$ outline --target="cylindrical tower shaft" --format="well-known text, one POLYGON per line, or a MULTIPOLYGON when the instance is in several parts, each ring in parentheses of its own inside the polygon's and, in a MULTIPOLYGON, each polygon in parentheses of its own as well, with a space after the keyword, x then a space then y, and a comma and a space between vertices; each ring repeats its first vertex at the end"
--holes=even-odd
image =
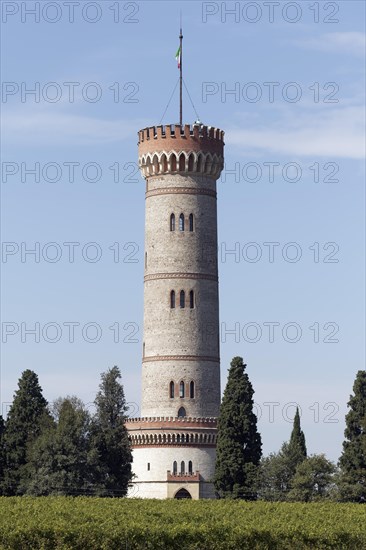
POLYGON ((179 126, 173 134, 166 129, 158 134, 158 130, 153 128, 140 134, 140 164, 147 180, 146 195, 144 304, 144 332, 142 386, 142 416, 154 416, 157 412, 162 416, 181 416, 214 417, 218 415, 220 400, 219 335, 219 311, 218 288, 216 181, 222 165, 223 143, 223 132, 198 126, 191 128, 187 125, 182 133, 179 126))

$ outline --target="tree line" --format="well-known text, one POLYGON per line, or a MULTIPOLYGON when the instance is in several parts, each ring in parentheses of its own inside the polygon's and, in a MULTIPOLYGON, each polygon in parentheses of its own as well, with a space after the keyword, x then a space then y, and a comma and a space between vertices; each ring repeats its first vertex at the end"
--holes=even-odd
MULTIPOLYGON (((116 366, 101 374, 101 380, 94 404, 94 413, 90 413, 80 399, 74 396, 58 399, 50 406, 45 399, 36 373, 30 370, 22 372, 6 421, 0 415, 0 495, 88 495, 111 497, 124 497, 133 478, 131 446, 125 424, 127 408, 120 370, 116 366)), ((336 466, 323 454, 308 456, 305 435, 301 428, 299 409, 295 414, 289 442, 284 442, 278 452, 262 458, 262 439, 258 431, 253 399, 254 391, 241 356, 232 360, 220 410, 218 425, 217 453, 214 483, 217 497, 232 499, 311 502, 326 499, 341 501, 366 502, 366 370, 358 371, 348 405, 343 452, 336 466)))
POLYGON ((257 418, 253 411, 253 399, 254 391, 246 370, 246 365, 241 357, 236 357, 232 360, 221 406, 218 427, 217 453, 215 477, 215 487, 219 498, 240 498, 248 500, 289 501, 298 501, 309 502, 329 499, 339 501, 366 502, 366 370, 358 371, 348 405, 349 411, 346 416, 345 439, 343 443, 343 451, 337 465, 328 460, 323 454, 308 456, 304 431, 301 430, 299 410, 296 411, 289 441, 283 443, 279 451, 262 458, 261 437, 257 429, 257 418))
POLYGON ((123 387, 119 380, 121 376, 118 367, 114 367, 101 375, 101 382, 94 402, 95 414, 90 414, 80 399, 74 396, 56 399, 51 408, 44 397, 36 373, 30 370, 24 371, 19 381, 17 390, 6 420, 0 417, 0 494, 7 496, 20 495, 71 495, 126 496, 132 473, 131 469, 132 455, 124 421, 127 409, 123 387))

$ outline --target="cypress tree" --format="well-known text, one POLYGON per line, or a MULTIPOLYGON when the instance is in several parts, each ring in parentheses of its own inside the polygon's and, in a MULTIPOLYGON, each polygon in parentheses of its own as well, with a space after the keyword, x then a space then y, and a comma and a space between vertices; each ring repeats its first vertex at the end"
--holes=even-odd
POLYGON ((359 502, 366 502, 366 370, 361 370, 357 373, 353 388, 353 392, 348 403, 349 411, 346 416, 345 440, 343 443, 343 451, 339 461, 341 472, 339 484, 340 500, 359 502))
POLYGON ((3 485, 3 493, 7 495, 23 494, 26 481, 26 474, 27 450, 29 446, 39 435, 44 417, 49 417, 46 400, 43 396, 41 387, 36 373, 28 369, 23 372, 18 383, 18 388, 15 393, 14 399, 9 411, 5 426, 4 444, 5 448, 5 461, 3 485))
POLYGON ((305 436, 301 428, 299 411, 297 406, 294 418, 293 427, 289 443, 285 442, 278 453, 273 453, 261 460, 260 490, 259 488, 260 498, 265 500, 278 501, 287 500, 297 468, 307 457, 307 451, 306 447, 305 436))
POLYGON ((5 452, 4 445, 4 444, 5 423, 2 416, 0 414, 0 495, 2 495, 2 488, 4 472, 4 465, 5 455, 4 450, 5 452))
POLYGON ((238 498, 253 500, 257 499, 257 479, 258 467, 261 456, 261 437, 257 430, 257 418, 253 411, 253 387, 245 370, 247 366, 241 357, 234 357, 229 370, 228 379, 220 409, 220 414, 218 422, 218 433, 215 478, 214 482, 217 493, 220 498, 238 498))
POLYGON ((114 367, 101 375, 101 381, 98 393, 95 400, 96 412, 92 422, 91 439, 91 449, 89 458, 93 474, 93 485, 95 492, 101 496, 125 496, 132 476, 131 464, 133 460, 125 422, 127 408, 123 386, 119 381, 121 374, 117 366, 114 367))
POLYGON ((291 467, 292 475, 294 475, 296 470, 297 466, 307 458, 307 452, 304 432, 301 430, 299 410, 297 406, 294 419, 292 432, 291 433, 290 440, 286 451, 291 467))

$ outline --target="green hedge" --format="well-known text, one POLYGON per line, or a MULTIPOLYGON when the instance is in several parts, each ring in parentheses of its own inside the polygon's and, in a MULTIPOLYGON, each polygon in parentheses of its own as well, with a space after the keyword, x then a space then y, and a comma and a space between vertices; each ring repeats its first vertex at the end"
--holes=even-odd
POLYGON ((366 548, 366 505, 327 503, 278 503, 231 501, 197 501, 118 499, 55 497, 0 497, 0 549, 24 550, 29 549, 131 550, 135 549, 198 550, 286 549, 290 550, 315 549, 357 549, 366 548))

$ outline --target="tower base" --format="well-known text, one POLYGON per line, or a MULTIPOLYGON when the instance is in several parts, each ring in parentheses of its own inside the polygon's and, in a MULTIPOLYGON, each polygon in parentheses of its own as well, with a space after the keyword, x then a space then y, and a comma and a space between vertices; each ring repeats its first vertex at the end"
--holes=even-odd
POLYGON ((133 462, 132 468, 135 475, 127 497, 136 498, 155 498, 159 499, 176 498, 187 498, 196 500, 203 498, 215 498, 215 494, 213 482, 215 466, 216 450, 216 418, 201 418, 179 417, 175 418, 151 417, 147 418, 129 419, 126 423, 132 445, 133 462))

